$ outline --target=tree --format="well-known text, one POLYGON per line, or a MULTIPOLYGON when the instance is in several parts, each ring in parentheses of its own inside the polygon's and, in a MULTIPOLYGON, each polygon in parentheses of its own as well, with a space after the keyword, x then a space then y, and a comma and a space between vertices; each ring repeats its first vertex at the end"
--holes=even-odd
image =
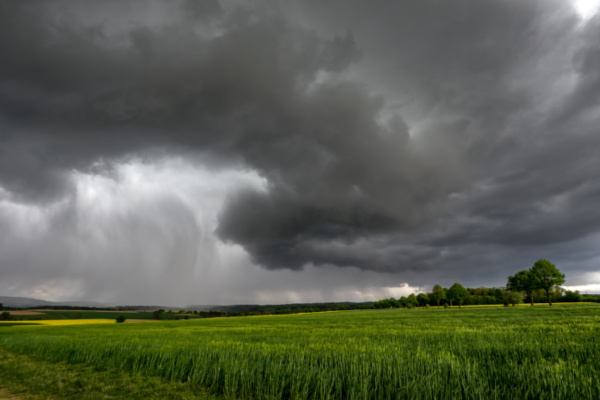
POLYGON ((529 270, 522 270, 517 273, 513 276, 508 277, 507 289, 510 291, 522 291, 529 297, 531 302, 531 306, 534 306, 533 295, 534 293, 540 286, 538 277, 529 270))
POLYGON ((563 300, 569 302, 579 302, 583 301, 583 296, 578 292, 580 291, 566 291, 566 292, 563 297, 563 300))
POLYGON ((164 310, 160 309, 161 310, 155 310, 153 313, 153 319, 160 320, 162 317, 162 313, 163 315, 164 310))
POLYGON ((403 296, 398 299, 398 303, 400 304, 400 307, 405 308, 409 308, 409 305, 406 297, 404 296, 403 296))
POLYGON ((522 292, 508 290, 503 292, 503 300, 505 305, 512 304, 510 305, 514 306, 523 302, 523 296, 522 292))
POLYGON ((418 305, 418 301, 416 295, 413 293, 408 296, 406 301, 408 308, 412 308, 417 306, 418 305))
POLYGON ((446 296, 452 306, 452 302, 455 301, 459 304, 459 309, 462 304, 463 300, 469 296, 469 292, 459 283, 456 283, 451 286, 446 293, 446 296))
POLYGON ((81 312, 74 312, 72 313, 71 314, 71 319, 82 319, 83 317, 83 313, 81 312))
POLYGON ((397 300, 393 298, 388 298, 390 299, 383 299, 373 303, 373 308, 377 309, 388 308, 399 308, 401 303, 397 300))
POLYGON ((424 293, 420 293, 417 297, 418 304, 422 307, 425 307, 431 301, 429 297, 425 294, 424 293))
POLYGON ((431 293, 429 294, 429 298, 433 301, 437 303, 438 309, 440 305, 440 301, 446 299, 446 291, 440 285, 436 284, 433 288, 431 293))
POLYGON ((549 261, 544 259, 538 259, 529 271, 535 276, 540 288, 544 290, 547 296, 549 305, 552 306, 551 297, 551 291, 555 286, 563 284, 565 281, 565 275, 561 273, 556 267, 556 266, 549 261))
POLYGON ((116 318, 116 323, 121 323, 125 322, 126 318, 124 315, 121 315, 116 318))
POLYGON ((456 299, 454 296, 454 292, 452 290, 452 286, 450 289, 446 290, 446 299, 449 303, 450 308, 452 307, 453 303, 456 299))

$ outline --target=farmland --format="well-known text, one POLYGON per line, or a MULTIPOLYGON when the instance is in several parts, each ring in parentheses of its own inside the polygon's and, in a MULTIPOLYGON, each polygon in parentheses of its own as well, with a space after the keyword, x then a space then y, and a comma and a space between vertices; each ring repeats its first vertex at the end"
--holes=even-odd
MULTIPOLYGON (((58 320, 81 319, 113 319, 123 314, 128 319, 153 319, 153 313, 148 311, 102 311, 80 310, 28 310, 26 311, 10 311, 11 318, 12 317, 19 320, 29 320, 33 321, 38 320, 58 320)), ((172 319, 178 315, 175 314, 163 313, 160 319, 172 319)))
MULTIPOLYGON (((0 381, 9 389, 26 390, 28 376, 16 376, 16 370, 26 370, 27 365, 35 365, 35 371, 48 370, 48 382, 52 381, 52 373, 74 374, 91 388, 106 375, 134 380, 144 377, 162 389, 139 395, 150 398, 149 393, 156 393, 157 398, 207 397, 288 399, 337 398, 343 399, 445 398, 600 399, 600 344, 597 339, 600 326, 600 305, 590 304, 528 307, 502 307, 355 311, 296 315, 226 318, 179 321, 159 321, 149 324, 89 324, 73 326, 20 326, 13 324, 0 329, 0 365, 10 364, 11 368, 0 368, 0 381)), ((116 390, 111 396, 136 397, 116 390)), ((93 399, 94 389, 84 390, 93 399)))

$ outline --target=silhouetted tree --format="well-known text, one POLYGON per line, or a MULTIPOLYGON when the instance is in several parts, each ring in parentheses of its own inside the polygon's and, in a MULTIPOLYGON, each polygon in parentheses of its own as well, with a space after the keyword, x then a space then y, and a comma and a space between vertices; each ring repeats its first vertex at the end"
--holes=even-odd
POLYGON ((447 299, 446 298, 446 291, 440 285, 436 284, 433 288, 431 293, 429 294, 429 298, 437 304, 438 308, 439 308, 441 300, 447 299))
POLYGON ((469 292, 459 283, 456 283, 451 286, 446 293, 446 297, 450 302, 451 306, 453 301, 455 301, 459 304, 459 308, 461 307, 463 300, 469 296, 469 292))
POLYGON ((410 309, 411 308, 416 307, 418 304, 417 296, 413 293, 414 294, 410 294, 407 298, 407 303, 410 309))
POLYGON ((517 273, 513 276, 508 277, 507 289, 511 291, 522 291, 529 297, 531 302, 531 306, 534 306, 533 294, 540 286, 539 282, 538 277, 529 270, 522 270, 517 273))
POLYGON ((556 267, 556 266, 549 261, 544 259, 538 259, 529 271, 536 277, 539 287, 545 291, 550 306, 552 306, 551 297, 551 291, 555 286, 563 284, 565 281, 565 275, 561 273, 556 267))
POLYGON ((160 320, 162 317, 162 313, 163 315, 164 310, 160 309, 153 312, 153 318, 157 320, 160 320))
POLYGON ((417 297, 418 304, 422 307, 425 307, 431 301, 429 297, 425 294, 424 293, 420 293, 417 297))

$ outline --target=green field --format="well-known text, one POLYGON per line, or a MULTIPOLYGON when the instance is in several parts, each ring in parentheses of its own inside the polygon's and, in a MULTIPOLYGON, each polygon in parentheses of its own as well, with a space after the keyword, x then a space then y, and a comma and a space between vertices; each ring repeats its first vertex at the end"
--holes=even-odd
MULTIPOLYGON (((9 391, 35 395, 41 386, 28 382, 28 373, 16 374, 18 369, 48 371, 48 382, 57 379, 51 374, 74 374, 83 387, 80 398, 184 398, 199 397, 287 399, 472 399, 600 399, 600 305, 554 305, 556 306, 375 310, 277 316, 222 318, 182 321, 164 321, 152 323, 64 326, 11 326, 0 330, 0 383, 9 391), (109 394, 94 385, 107 376, 117 376, 109 394), (146 391, 147 381, 159 389, 146 391), (130 382, 119 389, 120 378, 130 382)), ((47 384, 48 397, 71 397, 53 384, 47 384)), ((72 378, 63 378, 63 389, 73 386, 72 378)))

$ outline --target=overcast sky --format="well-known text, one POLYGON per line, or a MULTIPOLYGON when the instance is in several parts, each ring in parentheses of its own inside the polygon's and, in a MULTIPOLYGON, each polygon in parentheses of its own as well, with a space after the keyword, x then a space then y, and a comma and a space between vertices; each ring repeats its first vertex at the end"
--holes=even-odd
POLYGON ((374 300, 459 283, 469 287, 505 285, 507 277, 545 257, 566 274, 566 287, 600 293, 600 17, 598 0, 558 0, 252 1, 97 1, 1 1, 0 7, 0 294, 58 300, 81 299, 123 304, 185 305, 374 300))

